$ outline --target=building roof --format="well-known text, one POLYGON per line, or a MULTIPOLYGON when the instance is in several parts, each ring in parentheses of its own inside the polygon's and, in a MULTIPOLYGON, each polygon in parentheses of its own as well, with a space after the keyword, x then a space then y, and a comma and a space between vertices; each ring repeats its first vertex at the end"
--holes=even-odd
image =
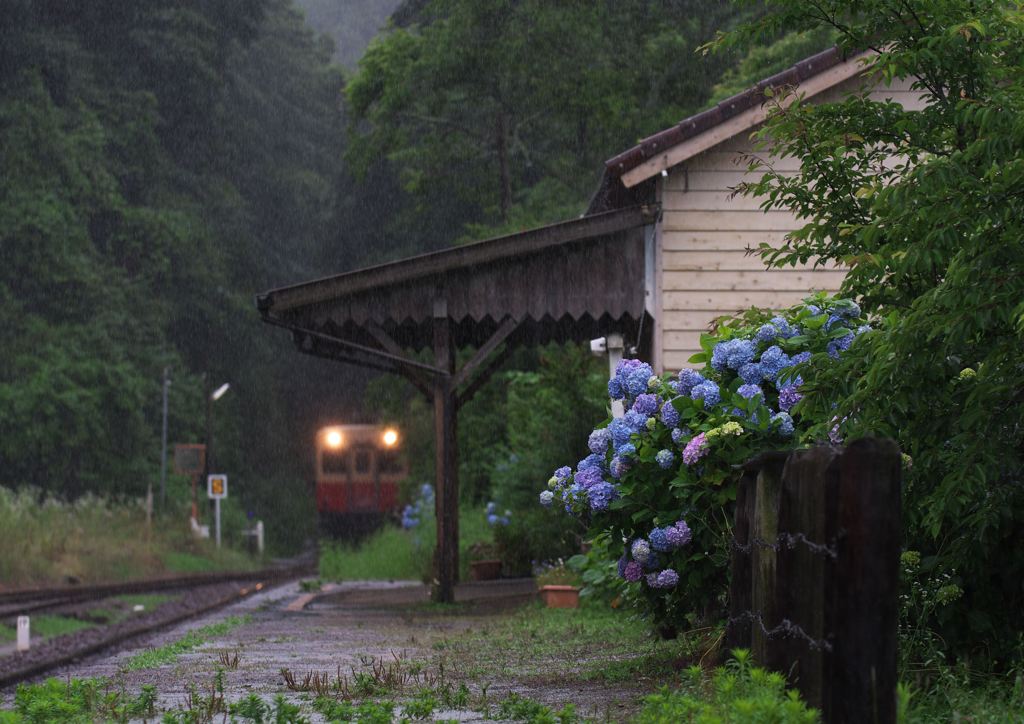
MULTIPOLYGON (((809 95, 825 90, 856 74, 862 68, 858 62, 863 54, 847 59, 839 48, 833 47, 798 62, 787 69, 762 80, 752 87, 649 137, 606 161, 600 186, 591 203, 587 213, 596 213, 627 204, 633 204, 648 197, 638 186, 669 166, 679 164, 684 158, 673 158, 670 151, 712 132, 731 121, 735 121, 736 133, 752 128, 764 120, 765 113, 761 109, 769 89, 798 86, 809 95)), ((736 134, 719 135, 709 139, 708 148, 736 134)), ((699 146, 695 146, 695 152, 705 150, 699 146)))

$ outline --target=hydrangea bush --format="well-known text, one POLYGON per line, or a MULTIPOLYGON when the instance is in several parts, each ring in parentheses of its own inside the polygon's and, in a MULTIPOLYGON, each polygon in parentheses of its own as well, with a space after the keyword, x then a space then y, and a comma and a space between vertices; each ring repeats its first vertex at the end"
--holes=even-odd
POLYGON ((702 352, 690 360, 702 369, 685 369, 677 375, 655 376, 650 365, 638 360, 622 360, 607 387, 611 399, 624 401, 625 415, 607 420, 588 437, 589 455, 574 466, 557 469, 539 499, 544 506, 558 506, 587 524, 589 534, 622 550, 617 569, 632 602, 653 618, 659 629, 675 629, 686 617, 714 613, 724 594, 737 478, 735 467, 763 450, 797 446, 817 422, 801 414, 801 401, 807 393, 801 374, 811 366, 828 365, 849 348, 858 334, 867 329, 856 302, 818 295, 781 314, 752 310, 739 317, 722 321, 714 335, 702 335, 702 352))

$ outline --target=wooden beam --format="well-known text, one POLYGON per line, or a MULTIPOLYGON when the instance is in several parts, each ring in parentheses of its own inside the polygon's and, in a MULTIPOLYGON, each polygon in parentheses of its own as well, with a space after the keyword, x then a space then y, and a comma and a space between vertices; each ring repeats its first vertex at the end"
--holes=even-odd
POLYGON ((435 576, 433 598, 436 602, 454 603, 454 587, 458 577, 458 497, 457 408, 453 378, 455 358, 450 319, 447 315, 447 304, 442 296, 434 301, 433 334, 435 362, 437 368, 450 372, 445 376, 438 375, 433 378, 436 490, 435 503, 437 546, 435 553, 435 576))
POLYGON ((470 374, 486 360, 489 355, 515 331, 519 323, 511 317, 506 317, 489 339, 484 342, 471 359, 466 362, 453 378, 452 385, 456 389, 469 379, 470 374))
MULTIPOLYGON (((396 357, 404 357, 405 351, 379 324, 371 320, 365 324, 366 331, 378 342, 385 351, 396 357)), ((431 401, 433 397, 433 390, 428 379, 415 367, 399 365, 400 374, 404 377, 418 390, 431 401)))
POLYGON ((509 351, 506 349, 493 357, 488 363, 474 378, 461 393, 457 394, 457 404, 460 408, 472 399, 475 395, 491 377, 502 365, 509 356, 509 351))

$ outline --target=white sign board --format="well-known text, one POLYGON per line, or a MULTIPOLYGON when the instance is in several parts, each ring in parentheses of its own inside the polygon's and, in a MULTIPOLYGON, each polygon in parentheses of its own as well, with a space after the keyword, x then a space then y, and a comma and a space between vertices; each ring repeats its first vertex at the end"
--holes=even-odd
POLYGON ((207 479, 207 493, 209 499, 218 500, 228 497, 228 479, 226 474, 210 474, 207 479))

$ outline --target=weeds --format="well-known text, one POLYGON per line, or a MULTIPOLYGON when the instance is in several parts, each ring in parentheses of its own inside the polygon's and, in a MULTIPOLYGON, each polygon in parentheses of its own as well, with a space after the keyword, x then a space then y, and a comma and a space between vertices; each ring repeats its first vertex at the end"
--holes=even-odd
POLYGON ((224 669, 235 670, 239 667, 240 655, 238 651, 229 652, 221 651, 218 658, 219 662, 224 669))
POLYGON ((173 662, 181 655, 189 652, 214 637, 223 635, 238 626, 248 622, 249 616, 238 617, 232 616, 223 620, 188 632, 179 640, 158 648, 144 651, 130 658, 122 667, 122 671, 131 671, 152 668, 173 662))

